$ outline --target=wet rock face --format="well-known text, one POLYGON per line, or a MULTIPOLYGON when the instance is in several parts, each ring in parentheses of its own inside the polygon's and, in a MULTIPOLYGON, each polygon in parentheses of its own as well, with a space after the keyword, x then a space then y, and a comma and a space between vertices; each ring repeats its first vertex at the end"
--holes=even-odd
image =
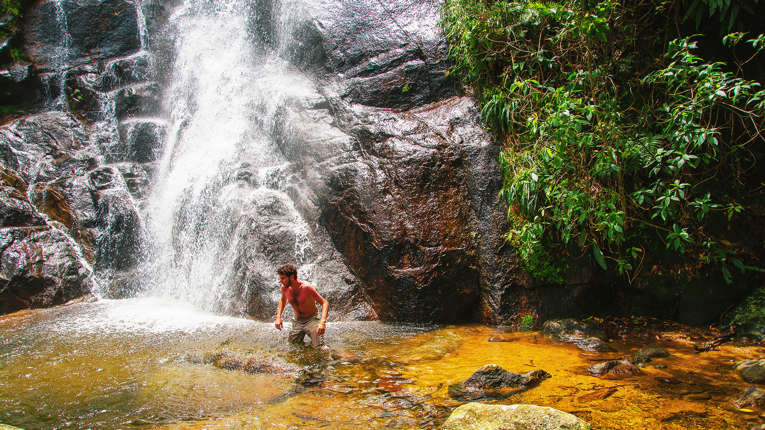
POLYGON ((449 67, 446 44, 438 28, 440 1, 401 0, 383 3, 371 1, 354 2, 325 0, 295 26, 287 50, 293 62, 306 68, 342 75, 342 98, 350 102, 371 106, 407 109, 455 96, 455 83, 445 74, 449 67))
POLYGON ((25 195, 21 194, 17 189, 3 184, 0 188, 0 227, 29 226, 38 226, 44 224, 44 220, 27 200, 25 195))
POLYGON ((19 266, 4 275, 8 284, 4 289, 3 311, 8 312, 24 307, 48 306, 89 292, 93 286, 91 267, 109 284, 112 278, 130 283, 130 277, 121 275, 119 271, 131 272, 139 257, 138 246, 140 228, 137 204, 146 194, 160 143, 166 133, 162 122, 137 120, 135 116, 158 112, 159 89, 154 80, 149 54, 141 49, 139 15, 134 2, 122 0, 47 0, 29 3, 24 15, 25 52, 31 63, 10 67, 6 77, 0 72, 3 83, 16 82, 16 93, 24 94, 24 108, 33 113, 0 127, 0 167, 5 171, 0 201, 1 231, 16 238, 6 253, 16 256, 18 246, 40 264, 19 266), (21 240, 17 228, 37 232, 21 240))
POLYGON ((3 171, 0 205, 0 233, 9 238, 3 254, 3 313, 27 307, 50 306, 89 293, 92 286, 90 269, 85 264, 116 269, 128 268, 136 262, 137 213, 120 169, 99 167, 103 156, 97 135, 91 135, 73 115, 57 112, 25 117, 0 127, 0 161, 3 171))
POLYGON ((451 99, 443 103, 398 114, 373 112, 369 116, 358 118, 351 126, 361 145, 357 161, 340 166, 329 172, 327 188, 321 202, 321 219, 352 271, 364 281, 365 292, 381 318, 391 320, 460 321, 474 318, 481 287, 479 227, 480 207, 486 204, 482 199, 490 186, 482 181, 481 175, 492 174, 493 165, 486 155, 494 153, 481 129, 471 126, 466 118, 475 119, 473 103, 466 99, 451 99))
POLYGON ((77 250, 64 233, 56 228, 42 227, 8 227, 0 229, 0 313, 5 313, 24 308, 50 306, 62 303, 88 293, 87 282, 89 272, 80 262, 77 255, 77 250))
POLYGON ((30 41, 27 46, 29 55, 34 63, 54 68, 58 63, 67 62, 77 58, 106 58, 123 56, 135 52, 140 48, 140 44, 136 10, 132 3, 124 0, 64 0, 58 5, 56 1, 49 0, 40 2, 27 13, 26 38, 30 41), (65 24, 70 36, 68 40, 63 40, 61 30, 65 24), (67 44, 69 53, 63 58, 61 48, 67 44))
POLYGON ((39 104, 43 97, 42 91, 42 81, 34 72, 31 65, 27 64, 21 65, 15 64, 4 70, 0 70, 0 104, 5 106, 14 107, 21 109, 28 110, 39 104))
POLYGON ((498 150, 480 123, 478 112, 473 99, 454 97, 454 85, 445 77, 448 66, 445 44, 437 25, 440 3, 403 1, 385 3, 325 1, 317 9, 294 13, 297 21, 285 52, 291 61, 331 82, 299 114, 285 108, 278 142, 283 153, 305 172, 304 184, 296 186, 306 201, 299 202, 309 223, 315 219, 327 233, 379 318, 392 321, 502 321, 517 310, 505 302, 501 291, 524 282, 514 275, 518 269, 510 263, 509 247, 502 247, 506 230, 505 210, 496 198, 502 180, 496 162, 498 150))

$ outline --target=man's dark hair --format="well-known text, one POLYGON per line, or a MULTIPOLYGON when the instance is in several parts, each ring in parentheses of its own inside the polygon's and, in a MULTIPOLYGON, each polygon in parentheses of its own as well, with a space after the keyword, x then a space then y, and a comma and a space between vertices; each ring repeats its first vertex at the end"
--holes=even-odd
POLYGON ((280 275, 284 275, 288 277, 290 277, 290 275, 294 275, 296 280, 297 278, 297 269, 294 265, 290 264, 285 264, 278 269, 277 273, 280 275))

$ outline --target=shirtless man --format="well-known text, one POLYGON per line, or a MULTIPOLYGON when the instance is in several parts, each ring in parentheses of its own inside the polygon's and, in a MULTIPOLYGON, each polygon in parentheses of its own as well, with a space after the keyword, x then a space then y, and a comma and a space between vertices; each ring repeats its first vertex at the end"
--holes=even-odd
POLYGON ((327 316, 329 308, 329 302, 319 295, 312 286, 297 280, 297 270, 294 265, 286 264, 278 269, 281 286, 281 299, 277 311, 275 322, 276 329, 282 330, 283 324, 281 317, 287 301, 292 305, 295 316, 289 335, 289 342, 295 344, 302 344, 305 334, 309 335, 313 348, 326 349, 323 342, 323 335, 325 331, 327 316), (322 309, 321 320, 317 316, 316 302, 321 303, 322 309))

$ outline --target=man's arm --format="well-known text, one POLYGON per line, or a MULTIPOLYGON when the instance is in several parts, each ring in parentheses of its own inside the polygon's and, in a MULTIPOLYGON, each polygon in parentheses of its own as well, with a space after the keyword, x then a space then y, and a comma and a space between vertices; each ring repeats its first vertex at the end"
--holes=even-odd
POLYGON ((286 304, 286 299, 283 291, 281 297, 278 307, 275 322, 275 327, 280 330, 281 330, 283 325, 281 317, 282 314, 286 304))
POLYGON ((328 314, 329 308, 329 302, 320 295, 312 288, 316 301, 320 302, 322 306, 322 314, 317 332, 317 335, 321 335, 324 334, 326 327, 326 322, 328 314))

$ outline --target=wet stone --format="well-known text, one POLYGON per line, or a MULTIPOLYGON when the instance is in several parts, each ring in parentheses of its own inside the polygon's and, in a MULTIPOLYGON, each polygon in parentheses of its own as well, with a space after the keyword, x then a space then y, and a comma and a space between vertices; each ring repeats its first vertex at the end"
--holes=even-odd
POLYGON ((614 350, 603 339, 606 335, 594 323, 586 321, 580 321, 572 319, 564 319, 560 320, 552 320, 546 321, 543 325, 542 330, 544 334, 556 340, 567 343, 572 343, 581 349, 586 351, 603 352, 613 352, 614 350))
POLYGON ((4 227, 15 226, 25 226, 44 225, 44 221, 31 204, 27 201, 26 197, 22 195, 14 188, 6 186, 0 186, 0 226, 4 227))
POLYGON ((588 367, 587 370, 591 375, 601 377, 618 377, 638 375, 642 373, 640 369, 636 366, 629 359, 625 358, 625 359, 605 361, 588 367))
POLYGON ((752 359, 746 360, 740 362, 735 365, 735 370, 745 381, 750 383, 761 384, 765 383, 765 359, 752 359))
POLYGON ((487 340, 490 342, 511 342, 515 340, 515 338, 503 335, 499 336, 492 336, 487 340))
POLYGON ((765 392, 756 386, 752 385, 742 391, 737 398, 733 399, 733 403, 736 408, 765 409, 765 392))
POLYGON ((326 370, 319 367, 313 366, 309 366, 309 367, 302 369, 300 373, 296 379, 296 383, 303 386, 307 387, 312 386, 316 386, 321 384, 327 379, 326 370))
POLYGON ((497 399, 502 399, 532 388, 551 376, 548 372, 538 369, 522 374, 512 373, 494 364, 490 364, 481 368, 462 383, 450 385, 448 390, 451 397, 460 400, 497 399))
POLYGON ((119 128, 120 140, 120 144, 115 146, 108 154, 109 158, 115 161, 132 161, 142 163, 156 161, 160 155, 162 142, 166 139, 167 132, 165 123, 154 121, 130 121, 120 124, 119 128))
POLYGON ((664 348, 656 345, 650 345, 642 348, 634 354, 632 358, 632 362, 636 364, 642 364, 646 363, 651 362, 653 358, 662 358, 667 357, 671 354, 664 348))
POLYGON ((489 405, 478 403, 469 403, 456 408, 443 425, 443 430, 502 429, 547 430, 580 430, 591 429, 590 425, 581 419, 573 415, 553 408, 533 405, 489 405))
POLYGON ((161 88, 156 82, 149 82, 147 83, 135 84, 116 91, 115 98, 115 114, 121 120, 137 117, 152 117, 158 115, 161 109, 161 88))

